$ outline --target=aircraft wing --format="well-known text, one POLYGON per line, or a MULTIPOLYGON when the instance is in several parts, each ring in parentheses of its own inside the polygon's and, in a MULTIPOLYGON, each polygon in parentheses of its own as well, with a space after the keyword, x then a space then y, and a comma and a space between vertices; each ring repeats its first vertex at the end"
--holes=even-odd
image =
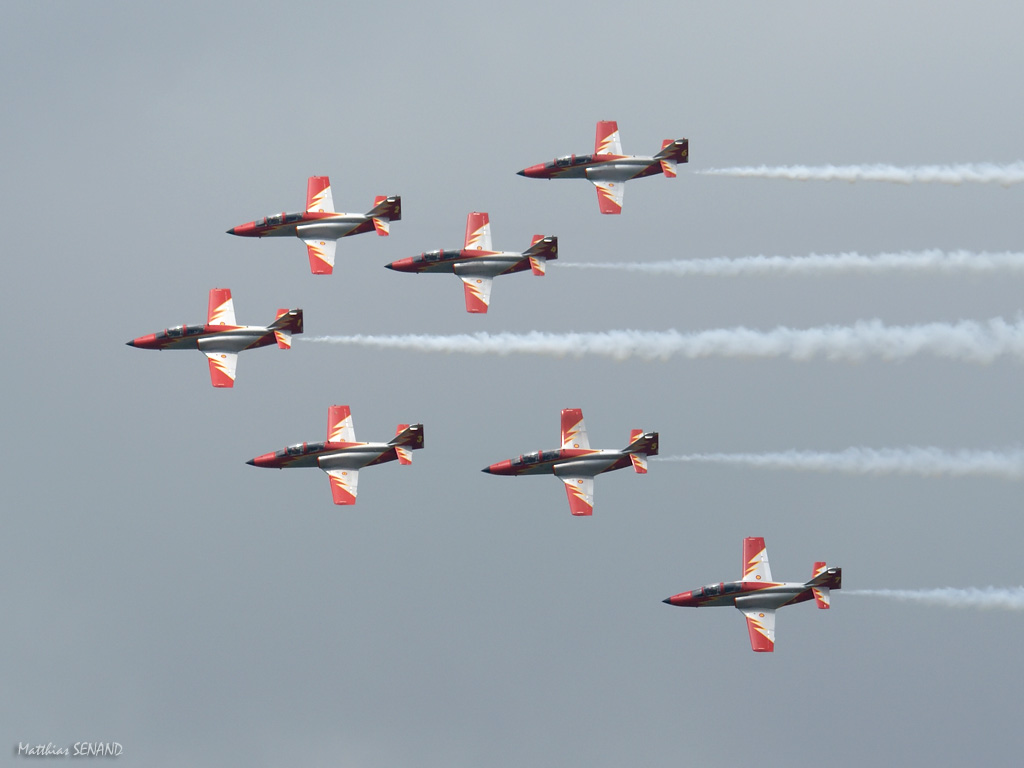
POLYGON ((601 154, 622 155, 621 143, 618 129, 616 121, 601 121, 597 123, 595 139, 595 154, 601 154))
POLYGON ((598 180, 590 179, 597 189, 600 212, 603 214, 621 214, 625 186, 623 182, 619 181, 612 181, 598 180))
POLYGON ((314 238, 303 240, 307 247, 311 271, 315 275, 328 275, 332 273, 334 264, 337 241, 328 239, 324 240, 314 238))
POLYGON ((460 278, 464 283, 466 311, 472 313, 486 313, 488 309, 493 278, 485 275, 477 275, 459 274, 460 278))
POLYGON ((593 512, 593 493, 594 481, 593 477, 573 476, 559 476, 565 485, 570 507, 571 514, 575 516, 591 516, 593 512))
POLYGON ((208 358, 211 382, 214 387, 223 388, 231 388, 234 384, 237 360, 238 355, 234 352, 212 351, 203 352, 208 358))
POLYGON ((352 505, 356 503, 358 479, 358 469, 350 469, 338 468, 324 470, 329 476, 334 504, 339 505, 352 505))
POLYGON ((207 325, 220 325, 237 326, 230 289, 215 288, 210 290, 209 295, 207 325))
POLYGON ((473 250, 492 251, 492 243, 488 212, 472 212, 468 214, 465 241, 465 250, 473 250))
POLYGON ((745 616, 752 650, 756 652, 773 652, 775 641, 775 608, 758 607, 760 608, 740 608, 745 616))
POLYGON ((345 442, 352 443, 356 442, 352 417, 349 405, 331 405, 329 409, 328 417, 327 440, 331 442, 345 442))
POLYGON ((589 449, 590 445, 581 409, 575 408, 571 409, 562 409, 561 414, 561 448, 566 449, 574 448, 581 449, 589 449))
POLYGON ((746 537, 743 544, 743 572, 742 581, 756 581, 764 583, 772 582, 772 578, 764 538, 762 537, 746 537))
POLYGON ((307 205, 306 210, 310 212, 334 212, 333 199, 330 184, 329 176, 314 176, 308 178, 307 187, 307 205))

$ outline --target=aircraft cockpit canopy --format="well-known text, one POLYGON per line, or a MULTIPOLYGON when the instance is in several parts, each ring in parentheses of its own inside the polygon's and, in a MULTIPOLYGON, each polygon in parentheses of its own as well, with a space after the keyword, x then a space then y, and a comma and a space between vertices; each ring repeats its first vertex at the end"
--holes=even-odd
POLYGON ((555 159, 547 166, 550 168, 562 168, 589 163, 593 159, 591 155, 567 155, 555 159))
POLYGON ((522 455, 511 461, 511 466, 518 466, 529 465, 539 463, 540 459, 540 451, 522 455))
POLYGON ((179 338, 196 335, 200 334, 204 332, 204 326, 190 326, 181 325, 166 329, 162 332, 155 335, 157 339, 170 338, 179 338))

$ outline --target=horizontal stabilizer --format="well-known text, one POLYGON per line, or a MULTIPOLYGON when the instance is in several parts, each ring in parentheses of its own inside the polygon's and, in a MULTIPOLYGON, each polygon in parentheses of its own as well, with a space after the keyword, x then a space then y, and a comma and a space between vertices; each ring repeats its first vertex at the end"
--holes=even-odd
POLYGON ((373 219, 373 223, 376 231, 379 236, 389 236, 389 220, 375 217, 373 219))
POLYGON ((676 165, 674 161, 664 159, 660 161, 661 168, 664 175, 669 178, 677 178, 676 165))
POLYGON ((274 334, 278 347, 282 349, 290 349, 292 345, 291 338, 291 333, 288 331, 275 331, 274 334))
POLYGON ((812 590, 818 609, 830 609, 830 589, 826 587, 814 587, 812 590))
POLYGON ((648 471, 648 464, 646 455, 633 453, 635 454, 630 454, 630 458, 635 472, 639 474, 646 474, 648 471))

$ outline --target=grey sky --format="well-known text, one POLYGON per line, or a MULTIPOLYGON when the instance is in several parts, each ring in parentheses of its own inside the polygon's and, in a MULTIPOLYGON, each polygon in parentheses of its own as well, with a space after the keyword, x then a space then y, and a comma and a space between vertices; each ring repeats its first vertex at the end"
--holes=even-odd
POLYGON ((461 246, 467 211, 489 211, 495 247, 522 250, 533 233, 557 234, 563 260, 603 262, 846 252, 1020 251, 1022 188, 734 179, 693 174, 693 169, 757 165, 1010 163, 1021 160, 1019 3, 593 3, 284 5, 80 3, 11 5, 0 29, 1 200, 6 217, 3 467, 0 753, 13 764, 17 742, 120 741, 119 765, 503 766, 740 765, 1018 765, 1020 613, 960 611, 839 593, 827 614, 804 604, 779 612, 775 655, 751 654, 740 613, 662 606, 665 596, 739 574, 742 537, 765 535, 775 577, 805 580, 815 559, 842 566, 849 589, 1018 586, 1022 483, 988 477, 869 476, 668 462, 598 477, 594 518, 572 519, 558 480, 488 477, 480 468, 523 451, 557 446, 559 409, 582 407, 594 447, 622 447, 632 427, 660 430, 664 454, 933 446, 954 452, 1021 444, 1020 362, 977 365, 922 356, 899 362, 685 359, 660 361, 442 355, 306 344, 243 353, 234 391, 213 390, 200 354, 134 351, 123 342, 170 325, 203 320, 210 287, 231 287, 240 323, 266 324, 279 306, 302 306, 308 334, 371 334, 806 327, 876 318, 890 325, 1018 316, 1022 285, 1015 273, 680 277, 559 269, 496 279, 488 316, 468 316, 455 277, 398 275, 383 264, 431 248, 461 246), (322 439, 330 403, 350 403, 359 439, 387 439, 398 422, 424 422, 427 446, 410 465, 367 469, 355 508, 335 508, 322 472, 253 470, 245 460, 295 441, 322 439), (402 194, 403 216, 388 239, 367 235, 340 241, 334 276, 313 278, 300 241, 232 239, 224 230, 270 212, 300 210, 308 175, 329 173, 338 209, 367 211, 375 194, 402 194), (676 178, 630 182, 622 217, 600 216, 591 184, 520 179, 514 171, 568 152, 590 152, 596 120, 617 119, 626 153, 651 154, 665 138, 689 137, 692 162, 676 178))

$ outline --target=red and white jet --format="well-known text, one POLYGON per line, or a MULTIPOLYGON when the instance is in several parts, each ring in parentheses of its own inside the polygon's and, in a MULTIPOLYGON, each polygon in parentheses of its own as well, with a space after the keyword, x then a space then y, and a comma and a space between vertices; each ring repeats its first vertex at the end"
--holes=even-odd
POLYGON ((234 384, 238 352, 276 343, 282 349, 291 348, 291 335, 303 333, 303 309, 278 309, 275 321, 266 327, 237 325, 230 288, 214 288, 209 293, 208 316, 206 325, 181 325, 129 341, 126 345, 146 349, 198 349, 208 357, 211 380, 214 387, 231 388, 234 384))
POLYGON ((524 252, 497 252, 492 249, 489 215, 485 212, 472 212, 468 214, 464 250, 435 250, 395 261, 385 266, 396 271, 412 273, 453 273, 464 282, 466 311, 472 313, 484 313, 488 312, 492 280, 497 276, 531 269, 537 277, 545 274, 547 260, 557 259, 557 238, 553 236, 534 235, 530 247, 524 252))
POLYGON ((669 139, 663 141, 661 150, 655 156, 623 156, 616 121, 601 121, 597 123, 594 155, 569 155, 560 157, 550 162, 531 166, 518 172, 520 176, 545 179, 584 178, 596 185, 601 214, 621 214, 625 181, 661 173, 670 178, 676 177, 676 164, 688 162, 688 140, 684 138, 675 140, 669 139))
POLYGON ((394 438, 388 442, 365 443, 356 441, 350 409, 346 404, 329 406, 327 437, 325 442, 295 444, 281 450, 264 454, 248 461, 249 465, 268 468, 319 467, 329 475, 334 503, 338 505, 353 505, 356 501, 358 473, 361 468, 396 460, 404 466, 412 463, 411 450, 423 448, 423 424, 399 424, 394 438))
POLYGON ((775 643, 775 612, 779 607, 814 599, 819 609, 828 609, 830 605, 830 589, 841 589, 841 567, 828 567, 825 562, 814 562, 812 577, 809 581, 793 583, 773 582, 763 537, 749 537, 744 539, 743 552, 743 575, 740 581, 712 584, 667 598, 663 602, 671 605, 691 607, 714 606, 733 606, 742 611, 746 618, 751 647, 756 652, 773 652, 775 643))
POLYGON ((590 516, 593 512, 593 490, 594 478, 597 474, 631 466, 640 474, 647 474, 647 457, 658 454, 658 433, 635 429, 631 431, 629 444, 623 450, 605 450, 591 449, 581 409, 564 409, 561 413, 561 434, 562 444, 560 449, 534 452, 490 465, 481 471, 497 475, 526 475, 553 474, 565 483, 571 513, 576 516, 590 516))
POLYGON ((231 228, 226 233, 246 237, 277 237, 296 236, 306 244, 312 274, 317 275, 332 274, 337 240, 344 237, 376 230, 379 236, 389 235, 389 222, 401 220, 401 196, 376 196, 372 210, 364 214, 335 212, 328 176, 313 176, 308 179, 306 211, 302 213, 280 213, 231 228))

